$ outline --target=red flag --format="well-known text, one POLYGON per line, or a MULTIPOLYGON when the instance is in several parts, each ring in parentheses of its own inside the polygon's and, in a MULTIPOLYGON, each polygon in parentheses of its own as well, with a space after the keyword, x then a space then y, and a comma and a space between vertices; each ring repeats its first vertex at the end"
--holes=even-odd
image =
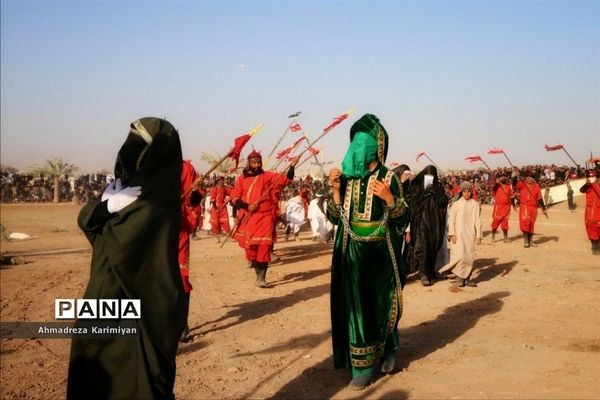
POLYGON ((320 150, 316 148, 312 147, 311 147, 309 148, 308 149, 308 150, 311 154, 316 155, 320 152, 320 150))
POLYGON ((290 126, 290 130, 293 132, 296 132, 302 130, 302 128, 300 124, 298 123, 296 123, 290 126))
POLYGON ((416 158, 417 163, 419 159, 419 158, 423 156, 424 154, 425 156, 425 152, 424 151, 420 151, 422 152, 417 153, 416 158))
POLYGON ((499 148, 491 148, 488 150, 488 154, 504 154, 504 150, 499 148))
POLYGON ((251 138, 250 134, 246 134, 240 136, 235 139, 233 147, 229 154, 229 156, 234 162, 235 160, 236 170, 239 163, 239 159, 242 151, 245 145, 250 139, 251 138))
POLYGON ((333 122, 325 128, 323 129, 324 133, 326 133, 332 129, 346 119, 349 115, 349 113, 345 113, 345 114, 340 115, 337 117, 335 117, 333 122))
POLYGON ((554 151, 563 149, 564 147, 563 145, 559 144, 560 145, 551 146, 545 145, 546 152, 547 151, 554 151))
POLYGON ((474 156, 470 156, 465 158, 465 160, 467 160, 471 162, 482 161, 482 158, 480 156, 476 155, 474 156))
POLYGON ((297 147, 306 137, 307 136, 303 136, 301 137, 295 141, 292 145, 293 148, 297 147))
POLYGON ((287 155, 288 154, 292 151, 293 146, 291 146, 279 151, 276 155, 276 159, 280 159, 287 155))

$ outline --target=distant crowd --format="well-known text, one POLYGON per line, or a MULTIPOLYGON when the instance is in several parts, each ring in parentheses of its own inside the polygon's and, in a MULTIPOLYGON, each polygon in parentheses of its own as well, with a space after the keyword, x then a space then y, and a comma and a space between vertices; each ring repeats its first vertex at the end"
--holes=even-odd
MULTIPOLYGON (((2 203, 27 203, 52 202, 54 196, 53 179, 46 177, 36 177, 31 175, 8 172, 2 172, 0 176, 1 182, 1 195, 0 199, 2 203)), ((109 174, 96 173, 77 176, 64 176, 59 179, 59 202, 75 202, 83 204, 100 198, 105 187, 114 177, 109 174)), ((463 181, 469 181, 475 184, 480 204, 493 204, 493 195, 491 191, 496 177, 501 175, 510 176, 513 168, 497 168, 492 171, 482 169, 474 170, 456 171, 440 174, 439 178, 449 195, 456 185, 463 181)), ((528 171, 533 172, 535 178, 542 188, 550 187, 562 184, 567 180, 580 178, 585 176, 585 169, 566 166, 546 165, 529 165, 520 167, 521 172, 528 171)), ((318 192, 329 193, 329 186, 328 181, 321 176, 308 176, 296 177, 291 185, 287 186, 281 193, 282 200, 287 200, 293 196, 294 192, 304 190, 314 194, 318 192)), ((218 175, 214 174, 204 179, 204 185, 207 189, 213 186, 218 175)), ((225 180, 225 186, 233 187, 236 175, 226 175, 225 180)))

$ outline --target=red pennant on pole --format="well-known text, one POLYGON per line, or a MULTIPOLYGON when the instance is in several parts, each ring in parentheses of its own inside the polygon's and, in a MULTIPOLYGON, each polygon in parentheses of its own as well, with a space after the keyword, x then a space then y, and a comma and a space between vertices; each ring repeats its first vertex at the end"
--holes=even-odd
POLYGON ((418 162, 420 157, 421 157, 426 154, 425 153, 424 151, 423 151, 421 151, 417 153, 416 157, 416 161, 418 162))
POLYGON ((465 158, 465 160, 472 162, 482 161, 482 158, 480 156, 476 155, 474 156, 470 156, 465 158))
POLYGON ((317 155, 320 151, 319 149, 312 147, 311 147, 307 149, 309 150, 308 151, 313 155, 317 155))
POLYGON ((488 154, 504 154, 504 150, 499 148, 491 148, 488 150, 488 154))
POLYGON ((249 134, 245 134, 240 136, 235 139, 233 147, 231 151, 230 152, 229 157, 234 161, 235 161, 236 168, 238 167, 240 155, 244 147, 251 137, 249 134))
POLYGON ((333 122, 325 128, 324 128, 323 132, 326 133, 328 132, 336 126, 346 119, 347 119, 350 114, 351 113, 346 113, 341 115, 340 115, 337 117, 335 117, 333 122))
POLYGON ((554 151, 564 149, 564 146, 561 144, 557 144, 559 145, 551 146, 545 145, 545 150, 548 151, 554 151))
POLYGON ((302 129, 301 125, 298 123, 296 123, 290 126, 290 130, 293 132, 301 131, 302 129))

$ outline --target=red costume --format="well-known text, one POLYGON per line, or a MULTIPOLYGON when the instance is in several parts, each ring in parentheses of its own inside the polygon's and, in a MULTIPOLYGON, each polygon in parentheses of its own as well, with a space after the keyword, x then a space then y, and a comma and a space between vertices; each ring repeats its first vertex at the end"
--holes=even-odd
POLYGON ((588 237, 593 242, 600 240, 600 183, 597 177, 595 183, 588 182, 583 186, 581 187, 580 191, 586 195, 585 224, 588 237))
POLYGON ((520 228, 523 233, 528 233, 533 234, 539 204, 542 199, 541 190, 539 185, 533 181, 529 184, 522 180, 517 182, 516 189, 519 193, 520 197, 519 218, 520 224, 520 228))
POLYGON ((500 225, 502 231, 507 232, 509 228, 509 220, 511 205, 511 201, 513 197, 513 191, 511 185, 506 183, 496 183, 493 188, 495 202, 492 217, 491 229, 495 232, 500 225))
POLYGON ((288 185, 291 181, 284 175, 266 171, 254 176, 240 176, 236 181, 235 186, 230 195, 233 202, 240 200, 246 204, 258 204, 258 209, 252 213, 247 210, 238 209, 237 216, 239 226, 234 235, 240 246, 245 249, 247 260, 262 263, 267 263, 271 261, 270 250, 274 240, 274 229, 278 204, 273 193, 280 191, 282 187, 288 185))
MULTIPOLYGON (((189 280, 189 266, 190 244, 190 234, 196 230, 200 221, 201 209, 199 204, 200 197, 198 191, 191 191, 182 199, 181 208, 181 218, 179 234, 179 246, 178 259, 185 292, 188 293, 192 290, 192 286, 189 280), (197 197, 197 203, 192 204, 192 197, 197 197)), ((189 160, 184 160, 183 163, 181 177, 181 193, 186 193, 198 177, 194 167, 189 160)))
POLYGON ((211 221, 211 230, 214 235, 219 235, 221 231, 228 234, 230 232, 229 217, 227 208, 227 204, 229 200, 228 196, 229 196, 230 189, 224 186, 217 185, 213 187, 210 193, 212 207, 210 212, 211 216, 210 223, 211 221))

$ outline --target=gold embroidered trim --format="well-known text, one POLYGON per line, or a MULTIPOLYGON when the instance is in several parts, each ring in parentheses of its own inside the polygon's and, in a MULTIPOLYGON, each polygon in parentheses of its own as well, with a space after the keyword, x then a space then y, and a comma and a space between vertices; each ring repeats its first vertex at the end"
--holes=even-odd
POLYGON ((385 345, 381 343, 378 343, 372 346, 362 347, 360 347, 350 346, 350 354, 355 355, 361 355, 374 354, 378 352, 382 352, 384 349, 385 345))
POLYGON ((378 360, 377 359, 367 360, 359 360, 351 359, 351 365, 355 367, 368 367, 372 366, 376 364, 378 360))

